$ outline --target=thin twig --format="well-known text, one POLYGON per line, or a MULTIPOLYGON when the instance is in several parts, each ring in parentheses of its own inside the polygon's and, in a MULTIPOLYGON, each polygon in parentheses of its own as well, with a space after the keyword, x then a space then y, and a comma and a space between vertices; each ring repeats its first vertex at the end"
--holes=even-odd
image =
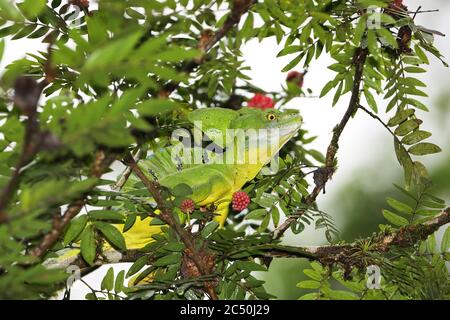
MULTIPOLYGON (((320 183, 317 183, 310 195, 306 198, 305 203, 307 207, 313 205, 321 191, 324 190, 325 185, 331 178, 335 169, 335 159, 339 146, 339 140, 348 122, 359 106, 360 96, 360 90, 364 67, 368 53, 367 49, 358 48, 355 52, 353 59, 355 67, 355 72, 352 93, 348 108, 340 122, 333 130, 333 135, 327 150, 325 163, 325 167, 321 169, 323 173, 323 176, 320 183)), ((285 221, 274 230, 273 235, 273 239, 279 239, 290 226, 301 216, 307 211, 303 208, 293 215, 288 217, 285 221)))

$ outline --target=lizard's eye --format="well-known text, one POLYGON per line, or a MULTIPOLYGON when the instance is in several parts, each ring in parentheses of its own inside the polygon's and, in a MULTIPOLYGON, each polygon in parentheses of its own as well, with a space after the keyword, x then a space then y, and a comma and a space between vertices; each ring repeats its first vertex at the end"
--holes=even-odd
POLYGON ((273 121, 277 119, 275 118, 277 118, 275 114, 271 113, 267 114, 266 118, 270 121, 273 121))

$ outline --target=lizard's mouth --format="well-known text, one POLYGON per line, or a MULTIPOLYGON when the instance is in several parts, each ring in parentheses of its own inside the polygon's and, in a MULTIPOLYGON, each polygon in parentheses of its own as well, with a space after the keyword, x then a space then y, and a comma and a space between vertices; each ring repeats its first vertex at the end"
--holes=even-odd
POLYGON ((286 123, 279 126, 278 127, 280 140, 280 145, 282 146, 283 145, 295 135, 300 128, 301 126, 302 120, 301 122, 301 117, 294 117, 296 118, 292 118, 286 123))

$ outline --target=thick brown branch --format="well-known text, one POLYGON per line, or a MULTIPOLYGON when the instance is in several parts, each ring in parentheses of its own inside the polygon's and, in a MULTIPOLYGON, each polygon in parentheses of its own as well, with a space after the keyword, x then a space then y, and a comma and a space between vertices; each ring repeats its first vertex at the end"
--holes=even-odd
MULTIPOLYGON (((396 247, 406 248, 411 247, 421 241, 425 240, 440 228, 450 223, 450 208, 448 208, 431 220, 422 224, 407 226, 388 234, 383 234, 371 240, 371 244, 370 248, 363 251, 359 242, 339 245, 298 247, 275 244, 264 244, 251 247, 255 253, 252 257, 277 258, 303 258, 327 264, 338 264, 346 268, 350 268, 354 266, 361 267, 366 267, 370 260, 369 253, 376 253, 381 254, 386 253, 396 247)), ((96 266, 110 263, 129 262, 133 262, 141 257, 150 254, 137 250, 130 250, 121 253, 110 260, 104 261, 96 261, 96 266)), ((66 262, 72 265, 77 265, 84 270, 90 269, 80 257, 74 261, 66 262)), ((243 253, 239 249, 227 253, 225 258, 229 260, 234 260, 233 256, 243 253)), ((67 264, 53 265, 53 267, 60 268, 65 268, 67 264)), ((241 250, 249 250, 245 248, 241 250)))

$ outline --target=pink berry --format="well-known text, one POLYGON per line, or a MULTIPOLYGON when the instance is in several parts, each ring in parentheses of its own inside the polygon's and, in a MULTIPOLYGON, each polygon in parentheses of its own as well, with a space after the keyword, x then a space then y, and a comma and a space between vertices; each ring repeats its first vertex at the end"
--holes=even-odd
POLYGON ((189 199, 186 199, 182 201, 180 207, 181 211, 187 214, 188 214, 192 213, 195 209, 195 204, 193 200, 189 199))
POLYGON ((246 192, 242 191, 238 191, 233 194, 232 201, 232 209, 239 212, 247 208, 250 202, 250 198, 246 192))

